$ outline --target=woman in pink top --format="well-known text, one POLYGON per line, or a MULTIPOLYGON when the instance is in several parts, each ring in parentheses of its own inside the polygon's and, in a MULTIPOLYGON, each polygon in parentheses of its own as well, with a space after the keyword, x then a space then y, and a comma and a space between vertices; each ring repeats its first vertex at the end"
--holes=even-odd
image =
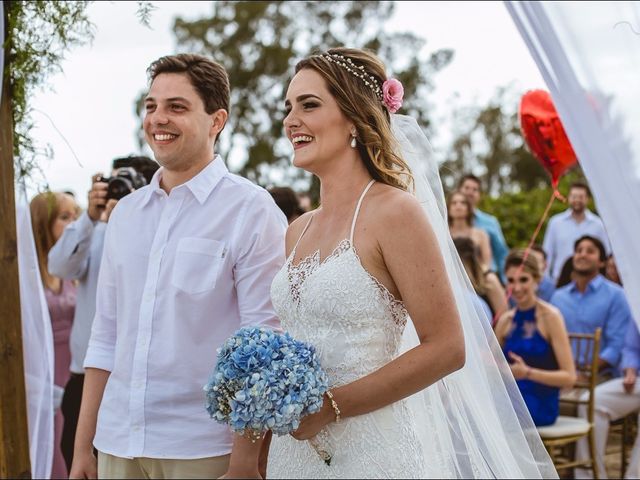
POLYGON ((34 197, 30 205, 31 219, 39 265, 52 325, 55 357, 54 390, 55 417, 53 462, 51 478, 68 478, 68 473, 60 446, 64 420, 59 407, 63 390, 70 376, 70 356, 69 339, 76 302, 76 288, 73 282, 50 275, 47 265, 48 252, 62 234, 65 227, 76 219, 78 207, 73 197, 64 193, 44 192, 34 197))

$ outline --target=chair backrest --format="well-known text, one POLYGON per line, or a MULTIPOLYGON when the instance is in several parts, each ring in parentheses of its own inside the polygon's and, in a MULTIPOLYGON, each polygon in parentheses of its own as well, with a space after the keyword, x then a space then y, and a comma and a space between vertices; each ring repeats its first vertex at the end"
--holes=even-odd
POLYGON ((593 334, 573 333, 569 332, 569 338, 572 349, 575 355, 574 359, 576 371, 578 379, 574 385, 572 395, 560 397, 562 402, 571 403, 577 405, 587 405, 588 422, 593 422, 594 406, 595 401, 594 394, 595 388, 597 383, 601 334, 601 328, 597 328, 593 334), (583 394, 588 391, 588 395, 583 394))

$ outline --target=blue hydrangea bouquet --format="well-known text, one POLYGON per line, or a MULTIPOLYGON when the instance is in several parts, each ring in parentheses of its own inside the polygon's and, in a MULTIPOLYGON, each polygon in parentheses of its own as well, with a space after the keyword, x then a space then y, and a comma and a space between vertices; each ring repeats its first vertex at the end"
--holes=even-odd
MULTIPOLYGON (((287 435, 298 428, 302 417, 319 411, 323 403, 323 396, 328 388, 328 379, 318 360, 313 346, 294 339, 287 333, 280 333, 267 328, 245 327, 226 340, 218 352, 217 363, 208 384, 204 388, 206 395, 206 409, 214 420, 229 425, 232 430, 242 435, 258 438, 269 429, 277 435, 287 435)), ((331 455, 314 445, 320 456, 329 464, 331 455)))

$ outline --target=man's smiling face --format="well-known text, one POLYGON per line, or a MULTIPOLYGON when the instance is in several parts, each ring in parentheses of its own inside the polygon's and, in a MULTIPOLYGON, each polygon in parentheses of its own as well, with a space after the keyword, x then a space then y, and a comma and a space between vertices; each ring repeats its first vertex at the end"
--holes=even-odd
POLYGON ((203 159, 210 160, 213 155, 213 144, 217 133, 212 115, 206 113, 204 104, 186 74, 174 73, 164 73, 158 75, 154 80, 145 101, 145 109, 146 113, 143 124, 146 140, 152 149, 159 164, 168 169, 177 171, 186 170, 203 159))

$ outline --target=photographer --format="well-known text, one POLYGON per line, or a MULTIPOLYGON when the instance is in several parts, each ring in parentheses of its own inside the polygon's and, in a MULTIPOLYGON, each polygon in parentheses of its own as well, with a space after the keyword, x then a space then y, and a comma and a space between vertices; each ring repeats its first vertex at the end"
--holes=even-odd
POLYGON ((80 407, 84 377, 83 364, 88 344, 95 311, 96 291, 106 225, 113 209, 120 198, 134 189, 147 183, 146 176, 150 179, 159 166, 147 157, 128 157, 114 160, 112 176, 109 180, 99 173, 92 177, 92 186, 88 194, 88 208, 78 219, 67 227, 48 255, 49 269, 52 274, 63 279, 77 280, 77 303, 70 338, 71 362, 71 377, 66 386, 61 408, 65 418, 61 446, 67 467, 71 469, 75 434, 80 407))

